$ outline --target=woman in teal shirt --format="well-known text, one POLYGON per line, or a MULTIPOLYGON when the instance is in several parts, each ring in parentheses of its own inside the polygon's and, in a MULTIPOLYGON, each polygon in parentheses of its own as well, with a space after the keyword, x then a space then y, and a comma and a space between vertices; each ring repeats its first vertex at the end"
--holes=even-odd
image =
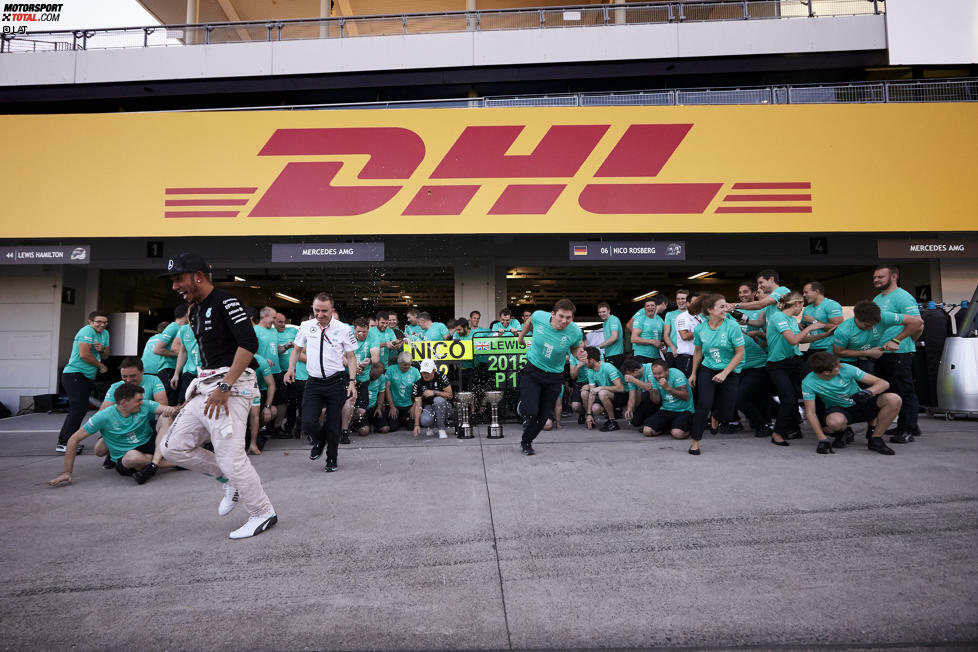
POLYGON ((788 446, 786 439, 801 438, 798 404, 801 383, 808 372, 798 345, 833 336, 835 326, 816 321, 800 330, 797 318, 803 311, 804 299, 799 292, 790 292, 777 302, 778 309, 771 312, 767 318, 766 331, 768 347, 768 360, 766 368, 780 402, 771 441, 775 445, 788 446), (810 333, 816 330, 825 331, 815 336, 810 333))
POLYGON ((708 318, 694 329, 694 349, 692 371, 689 380, 691 386, 697 389, 697 399, 691 435, 693 440, 690 449, 691 454, 698 455, 700 442, 706 422, 715 406, 718 421, 730 421, 733 416, 745 350, 744 336, 738 322, 727 315, 730 307, 721 294, 708 294, 701 301, 701 308, 708 318))
POLYGON ((97 374, 107 372, 107 368, 101 361, 109 357, 108 314, 100 311, 93 311, 88 318, 88 324, 80 329, 75 335, 70 358, 62 373, 62 385, 68 396, 69 410, 59 434, 56 452, 64 453, 67 441, 79 428, 89 408, 89 398, 94 387, 94 380, 97 374))

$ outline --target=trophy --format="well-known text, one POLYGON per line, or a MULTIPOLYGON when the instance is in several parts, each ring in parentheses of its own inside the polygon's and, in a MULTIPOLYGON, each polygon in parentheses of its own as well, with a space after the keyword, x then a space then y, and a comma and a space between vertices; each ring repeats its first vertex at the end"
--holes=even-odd
POLYGON ((471 392, 460 392, 457 394, 456 413, 456 425, 457 438, 462 439, 469 439, 474 438, 473 429, 471 421, 472 406, 474 401, 474 394, 471 392))
POLYGON ((489 391, 485 393, 486 400, 490 407, 490 422, 488 426, 488 430, 487 439, 503 438, 503 427, 500 421, 499 414, 499 404, 502 400, 504 395, 503 391, 489 391))

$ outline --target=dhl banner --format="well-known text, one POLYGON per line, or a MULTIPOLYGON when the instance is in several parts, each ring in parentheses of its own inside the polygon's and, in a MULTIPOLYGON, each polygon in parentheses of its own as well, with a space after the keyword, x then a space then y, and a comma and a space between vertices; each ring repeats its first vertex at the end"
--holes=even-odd
POLYGON ((436 227, 445 233, 638 233, 715 232, 974 231, 972 177, 978 142, 978 104, 797 105, 696 107, 620 107, 148 113, 0 117, 5 140, 3 238, 36 238, 166 236, 402 234, 436 227))

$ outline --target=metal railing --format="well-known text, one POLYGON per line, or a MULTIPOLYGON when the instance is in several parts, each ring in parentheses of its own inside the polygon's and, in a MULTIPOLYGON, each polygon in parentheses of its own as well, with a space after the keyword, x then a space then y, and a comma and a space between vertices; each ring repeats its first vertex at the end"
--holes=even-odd
POLYGON ((456 32, 653 24, 660 23, 796 18, 810 18, 884 13, 885 0, 734 0, 655 2, 512 9, 333 17, 266 21, 247 21, 120 28, 2 34, 0 52, 24 52, 158 47, 239 42, 272 41, 456 32))
POLYGON ((826 84, 784 85, 742 88, 664 89, 660 90, 481 97, 477 98, 442 99, 353 103, 232 107, 182 110, 187 112, 194 111, 308 110, 401 109, 534 107, 734 105, 883 103, 934 102, 978 102, 978 78, 956 78, 949 79, 893 81, 826 84))

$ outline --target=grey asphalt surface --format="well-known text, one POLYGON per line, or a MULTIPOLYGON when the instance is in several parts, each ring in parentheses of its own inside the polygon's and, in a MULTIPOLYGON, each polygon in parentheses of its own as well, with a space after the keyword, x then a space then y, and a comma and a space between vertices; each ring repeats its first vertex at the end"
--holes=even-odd
POLYGON ((226 534, 247 518, 241 507, 222 519, 216 512, 221 492, 215 481, 190 472, 162 471, 144 487, 104 469, 89 450, 77 460, 73 485, 50 489, 44 482, 60 473, 63 459, 52 451, 63 414, 15 417, 0 421, 0 494, 5 522, 0 534, 0 649, 490 649, 523 648, 877 649, 978 648, 978 421, 922 419, 925 436, 888 458, 866 450, 860 425, 856 444, 831 456, 816 456, 812 434, 784 449, 744 434, 707 436, 700 458, 686 455, 687 442, 643 437, 630 429, 612 433, 589 432, 576 424, 540 436, 534 458, 520 456, 518 427, 507 423, 505 440, 412 439, 408 432, 358 438, 340 451, 340 472, 329 475, 308 458, 304 440, 272 441, 255 463, 280 517, 279 525, 257 538, 231 542, 226 534))

